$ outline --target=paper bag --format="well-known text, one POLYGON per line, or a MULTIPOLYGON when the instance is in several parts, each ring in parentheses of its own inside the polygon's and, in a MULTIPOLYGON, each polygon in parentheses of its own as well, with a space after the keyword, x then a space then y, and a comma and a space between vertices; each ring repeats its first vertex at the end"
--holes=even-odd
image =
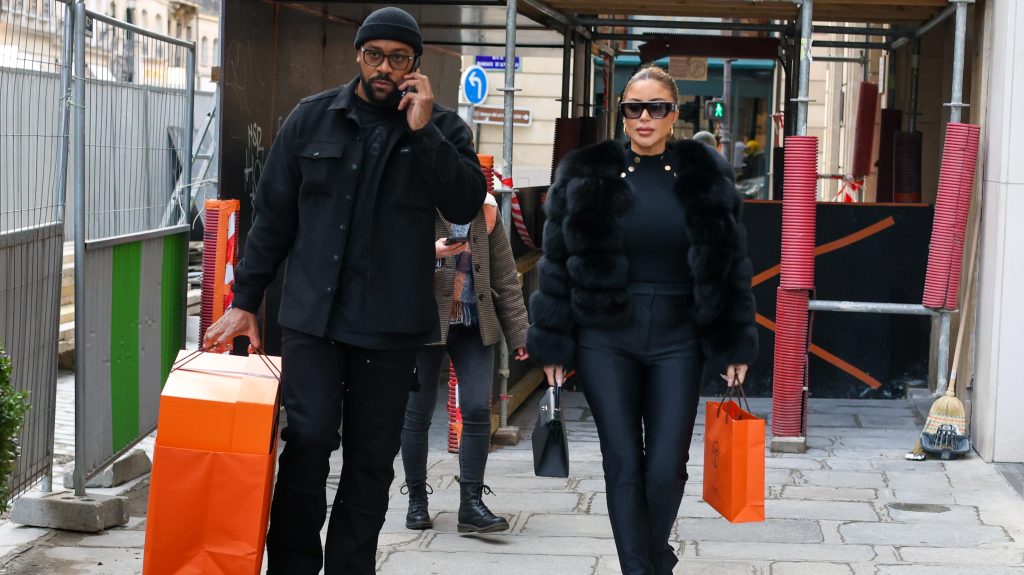
POLYGON ((735 523, 764 521, 765 459, 765 421, 742 409, 734 401, 716 402, 707 401, 706 406, 703 495, 704 500, 729 521, 735 523))
MULTIPOLYGON (((259 575, 262 563, 276 459, 276 429, 279 400, 277 375, 256 356, 246 357, 203 353, 171 373, 162 393, 148 507, 143 573, 147 575, 193 574, 214 575, 259 575)), ((272 364, 281 365, 278 358, 268 358, 272 364)), ((179 361, 189 353, 180 352, 179 361)))

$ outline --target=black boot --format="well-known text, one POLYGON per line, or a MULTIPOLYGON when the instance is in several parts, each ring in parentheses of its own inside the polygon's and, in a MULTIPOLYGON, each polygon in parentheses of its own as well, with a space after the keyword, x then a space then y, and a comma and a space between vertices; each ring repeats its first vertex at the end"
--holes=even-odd
POLYGON ((432 488, 424 481, 408 482, 403 486, 401 491, 403 494, 408 493, 409 497, 409 501, 406 522, 407 529, 421 530, 433 528, 432 521, 428 509, 428 494, 433 492, 432 488))
POLYGON ((481 483, 471 483, 465 482, 460 484, 461 500, 458 516, 458 533, 490 533, 509 529, 509 524, 504 518, 494 515, 482 501, 482 493, 493 494, 489 487, 481 483))

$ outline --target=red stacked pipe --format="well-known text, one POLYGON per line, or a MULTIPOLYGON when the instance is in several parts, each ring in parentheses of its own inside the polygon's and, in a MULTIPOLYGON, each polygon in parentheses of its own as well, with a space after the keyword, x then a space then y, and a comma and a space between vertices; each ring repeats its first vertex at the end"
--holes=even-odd
POLYGON ((217 267, 221 265, 217 261, 217 237, 220 226, 220 210, 213 209, 206 211, 204 228, 202 269, 203 268, 201 297, 199 342, 204 341, 206 331, 212 323, 214 310, 214 300, 216 296, 214 283, 217 276, 217 267))
POLYGON ((772 420, 772 432, 773 436, 792 437, 803 435, 805 427, 808 335, 808 304, 810 293, 814 288, 814 259, 817 185, 817 163, 818 143, 816 138, 803 136, 786 137, 784 157, 784 189, 782 235, 781 280, 777 295, 772 420))
POLYGON ((955 309, 957 304, 964 244, 977 158, 980 135, 980 126, 958 123, 949 123, 947 128, 937 194, 925 282, 923 305, 933 309, 955 309))
POLYGON ((818 146, 817 137, 791 136, 785 139, 783 219, 781 271, 781 287, 785 289, 814 289, 814 280, 815 215, 817 180, 817 158, 818 146))
POLYGON ((805 388, 807 379, 808 321, 808 312, 809 290, 789 290, 780 288, 777 293, 775 352, 773 374, 772 435, 794 437, 803 435, 804 425, 805 388))
POLYGON ((458 382, 453 363, 450 363, 450 370, 448 388, 448 394, 447 411, 449 424, 448 429, 448 453, 455 453, 459 452, 461 426, 459 424, 457 414, 457 394, 458 382))
POLYGON ((855 124, 853 159, 852 166, 852 175, 857 178, 862 178, 870 174, 873 151, 875 123, 878 109, 878 85, 870 82, 861 82, 855 124))

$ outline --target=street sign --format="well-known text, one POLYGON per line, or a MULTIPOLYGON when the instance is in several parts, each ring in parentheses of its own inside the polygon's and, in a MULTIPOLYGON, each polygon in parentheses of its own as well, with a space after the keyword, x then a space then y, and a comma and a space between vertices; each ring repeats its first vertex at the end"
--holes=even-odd
POLYGON ((724 121, 726 118, 726 107, 724 102, 720 98, 715 98, 705 103, 705 117, 707 120, 718 121, 724 121))
MULTIPOLYGON (((480 124, 503 125, 504 121, 504 108, 500 107, 475 107, 473 110, 473 122, 480 124)), ((514 126, 530 126, 532 123, 532 112, 528 109, 515 109, 513 112, 512 122, 514 126)))
POLYGON ((671 56, 669 62, 668 73, 677 81, 706 81, 708 76, 708 58, 671 56))
POLYGON ((488 80, 486 71, 481 66, 471 66, 463 72, 461 83, 462 92, 464 97, 467 102, 474 105, 478 105, 482 103, 486 100, 488 93, 488 80))
MULTIPOLYGON (((476 56, 475 61, 476 65, 487 70, 505 70, 505 57, 483 56, 476 56)), ((515 59, 515 63, 514 67, 516 71, 519 71, 521 67, 521 58, 517 56, 515 59)))

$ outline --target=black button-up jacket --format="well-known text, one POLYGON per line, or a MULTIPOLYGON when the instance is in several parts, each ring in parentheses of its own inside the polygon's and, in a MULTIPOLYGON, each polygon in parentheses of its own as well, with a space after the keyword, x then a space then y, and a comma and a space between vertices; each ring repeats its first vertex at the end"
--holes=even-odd
MULTIPOLYGON (((259 308, 266 287, 274 280, 278 266, 288 257, 279 321, 282 326, 317 336, 324 336, 340 278, 348 234, 363 147, 359 127, 354 119, 357 80, 305 99, 290 114, 273 143, 254 198, 255 219, 245 244, 244 257, 236 267, 233 306, 253 313, 259 308)), ((377 192, 370 238, 366 298, 367 328, 381 332, 414 334, 434 331, 438 318, 432 288, 434 264, 434 218, 437 211, 454 223, 469 223, 481 208, 486 183, 472 145, 470 130, 454 111, 435 104, 431 124, 413 133, 405 123, 388 138, 384 153, 385 165, 379 181, 366 188, 377 192)))

